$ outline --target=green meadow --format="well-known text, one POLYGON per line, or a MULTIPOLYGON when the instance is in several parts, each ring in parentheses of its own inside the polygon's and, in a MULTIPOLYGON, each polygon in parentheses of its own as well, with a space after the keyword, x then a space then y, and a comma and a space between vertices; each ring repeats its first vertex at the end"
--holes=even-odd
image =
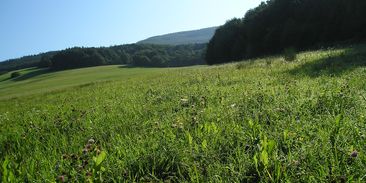
POLYGON ((50 91, 61 90, 71 87, 79 87, 85 85, 89 85, 93 83, 118 80, 124 80, 132 77, 141 76, 148 73, 160 72, 162 69, 152 69, 134 68, 126 69, 126 66, 114 65, 110 66, 103 66, 69 70, 56 72, 50 72, 46 69, 30 68, 17 71, 23 75, 14 79, 10 79, 11 72, 6 74, 0 75, 0 99, 33 94, 40 94, 50 92, 50 91))
POLYGON ((10 73, 0 75, 0 173, 2 182, 366 182, 366 68, 366 45, 350 47, 299 53, 295 61, 287 62, 280 56, 269 57, 222 65, 178 68, 131 68, 120 66, 105 66, 53 72, 31 68, 19 71, 23 74, 17 78, 9 79, 10 73))

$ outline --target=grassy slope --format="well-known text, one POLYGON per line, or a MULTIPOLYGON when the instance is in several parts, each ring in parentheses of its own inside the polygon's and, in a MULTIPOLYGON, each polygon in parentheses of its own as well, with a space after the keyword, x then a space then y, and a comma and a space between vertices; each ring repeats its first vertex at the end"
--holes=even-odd
POLYGON ((0 99, 3 99, 26 95, 48 92, 56 90, 62 90, 70 87, 90 84, 95 82, 99 82, 117 80, 122 80, 136 76, 140 76, 143 73, 153 73, 160 72, 162 69, 147 69, 139 68, 127 69, 122 66, 115 65, 113 66, 108 66, 94 67, 78 69, 69 70, 58 72, 48 72, 45 70, 34 68, 19 70, 18 72, 22 73, 21 77, 13 79, 9 79, 12 72, 2 75, 0 75, 0 99))
POLYGON ((366 151, 366 131, 365 120, 366 106, 365 95, 366 85, 363 80, 366 76, 364 65, 366 57, 366 48, 361 46, 356 48, 303 53, 298 58, 297 62, 287 63, 278 58, 270 58, 243 63, 209 67, 187 68, 172 70, 160 70, 156 72, 146 69, 139 73, 127 68, 120 70, 127 73, 123 79, 111 82, 95 83, 62 91, 4 100, 0 102, 0 156, 1 172, 8 171, 16 175, 21 182, 26 180, 53 181, 63 174, 67 180, 83 182, 87 179, 110 181, 149 181, 168 180, 185 182, 255 182, 259 181, 268 182, 304 182, 365 181, 366 151), (93 158, 100 151, 107 153, 105 160, 98 166, 93 158), (87 146, 90 138, 96 139, 94 144, 87 146), (355 149, 358 153, 356 158, 350 156, 355 149), (92 172, 91 176, 86 176, 87 172, 92 172), (136 74, 128 76, 128 72, 136 74))

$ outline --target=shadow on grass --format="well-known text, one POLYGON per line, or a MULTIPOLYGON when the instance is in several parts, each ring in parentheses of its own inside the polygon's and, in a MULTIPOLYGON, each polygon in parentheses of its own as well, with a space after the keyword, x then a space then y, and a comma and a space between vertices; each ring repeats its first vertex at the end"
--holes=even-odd
POLYGON ((339 76, 346 72, 351 71, 357 68, 366 66, 366 45, 361 45, 363 46, 358 46, 349 48, 342 52, 335 54, 330 54, 320 59, 300 65, 295 68, 288 71, 291 75, 303 75, 312 77, 327 76, 339 76))
MULTIPOLYGON (((41 69, 35 68, 31 68, 26 70, 28 71, 27 73, 15 78, 12 78, 13 81, 21 81, 44 74, 51 72, 49 69, 41 69)), ((9 79, 11 79, 10 77, 9 79)))
POLYGON ((169 67, 159 66, 141 66, 127 65, 122 65, 117 68, 167 68, 169 67))
POLYGON ((12 79, 9 77, 1 80, 0 81, 1 82, 6 81, 12 79))
POLYGON ((122 65, 118 66, 118 68, 137 68, 135 66, 131 65, 122 65))
POLYGON ((129 65, 120 65, 119 68, 181 68, 195 66, 202 66, 207 64, 195 64, 179 65, 174 65, 158 66, 152 66, 144 65, 146 66, 140 65, 142 66, 136 66, 131 64, 129 65))
POLYGON ((8 71, 0 71, 0 76, 8 73, 8 71))

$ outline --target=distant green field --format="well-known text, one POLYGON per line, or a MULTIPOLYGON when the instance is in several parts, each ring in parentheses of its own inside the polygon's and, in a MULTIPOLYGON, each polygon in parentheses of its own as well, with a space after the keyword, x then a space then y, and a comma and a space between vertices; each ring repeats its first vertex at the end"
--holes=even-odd
MULTIPOLYGON (((18 81, 8 80, 0 82, 0 139, 0 171, 2 182, 198 182, 366 182, 366 81, 366 46, 301 53, 294 62, 285 62, 280 56, 224 65, 169 69, 131 68, 120 68, 116 66, 97 67, 42 74, 18 81)), ((34 72, 43 72, 38 70, 23 70, 24 74, 34 72)), ((6 79, 10 75, 2 75, 1 80, 6 79)))
POLYGON ((52 91, 65 89, 71 87, 85 85, 97 82, 124 80, 137 76, 139 77, 145 74, 151 74, 169 70, 170 69, 155 69, 133 68, 127 68, 117 65, 111 66, 104 66, 70 70, 55 72, 50 72, 44 69, 31 68, 17 71, 22 74, 19 78, 10 79, 11 72, 6 74, 0 75, 0 99, 8 98, 39 93, 43 93, 52 91))

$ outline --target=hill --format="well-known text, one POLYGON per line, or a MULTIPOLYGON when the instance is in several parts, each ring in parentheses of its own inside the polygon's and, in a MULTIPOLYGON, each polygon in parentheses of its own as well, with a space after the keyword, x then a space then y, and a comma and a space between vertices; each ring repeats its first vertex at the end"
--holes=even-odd
POLYGON ((262 3, 257 7, 247 12, 243 18, 235 18, 229 21, 224 25, 218 28, 215 34, 208 45, 205 59, 208 64, 217 64, 253 58, 282 53, 284 50, 293 49, 300 51, 327 47, 340 44, 358 44, 366 41, 366 5, 366 1, 362 0, 269 0, 262 3))
MULTIPOLYGON (((364 182, 366 161, 365 93, 366 45, 299 53, 294 62, 287 62, 281 57, 270 57, 225 65, 179 68, 135 68, 107 66, 28 75, 29 77, 0 81, 0 97, 15 95, 16 97, 0 98, 0 174, 3 182, 195 182, 364 182)), ((44 72, 30 69, 21 72, 44 72)))
POLYGON ((158 69, 128 68, 127 66, 119 65, 106 66, 92 67, 53 72, 47 69, 31 68, 15 71, 22 74, 17 78, 11 79, 10 76, 11 72, 1 75, 0 76, 0 99, 16 97, 26 95, 39 94, 61 90, 71 87, 75 87, 86 86, 95 83, 117 80, 123 80, 135 76, 157 72, 165 71, 166 70, 158 69))
POLYGON ((144 40, 138 42, 138 44, 151 44, 172 45, 191 44, 195 44, 208 43, 214 34, 217 27, 209 27, 211 28, 206 28, 197 30, 180 32, 167 34, 158 36, 151 37, 144 40))
POLYGON ((75 48, 32 55, 0 62, 0 74, 14 70, 40 66, 41 58, 45 57, 50 60, 53 56, 62 54, 59 60, 63 60, 56 65, 62 65, 61 69, 70 68, 92 66, 116 64, 132 64, 137 63, 138 66, 145 66, 149 67, 153 66, 166 67, 171 67, 195 65, 204 64, 204 50, 206 49, 206 45, 212 37, 217 27, 212 27, 198 30, 175 33, 154 37, 141 41, 136 44, 120 45, 108 47, 90 48, 75 48), (66 67, 64 61, 74 62, 67 66, 66 67), (84 63, 75 63, 75 60, 77 60, 84 63), (82 60, 78 57, 87 58, 91 58, 82 60), (76 54, 72 53, 76 49, 76 54), (70 55, 66 55, 64 53, 70 53, 70 55), (65 55, 69 58, 65 60, 65 55))
POLYGON ((12 59, 0 62, 0 74, 3 73, 10 71, 15 70, 38 66, 39 63, 42 57, 51 57, 57 53, 57 51, 51 51, 53 52, 40 53, 40 54, 25 56, 20 58, 12 59))
POLYGON ((14 59, 0 63, 0 74, 8 72, 13 70, 31 67, 40 67, 42 68, 47 67, 56 70, 61 70, 86 67, 106 65, 125 64, 142 67, 177 67, 197 65, 204 64, 204 52, 206 48, 206 44, 172 45, 133 44, 126 44, 128 45, 123 45, 107 47, 101 47, 97 48, 93 47, 89 48, 79 47, 69 48, 64 50, 51 52, 43 53, 37 55, 27 56, 18 59, 14 59))

